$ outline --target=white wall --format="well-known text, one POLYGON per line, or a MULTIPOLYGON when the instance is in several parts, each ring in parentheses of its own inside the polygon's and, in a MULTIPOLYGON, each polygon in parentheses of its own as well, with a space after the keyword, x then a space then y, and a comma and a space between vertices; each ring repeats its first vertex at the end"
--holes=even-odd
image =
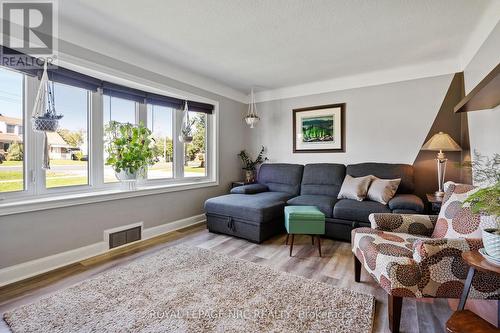
MULTIPOLYGON (((494 153, 500 153, 500 105, 494 109, 477 111, 468 113, 468 118, 471 148, 472 151, 476 150, 483 155, 491 156, 494 153)), ((500 63, 500 22, 495 28, 465 69, 464 74, 466 93, 470 92, 496 65, 500 63)))
POLYGON ((266 146, 268 156, 272 162, 310 163, 327 162, 348 164, 368 161, 398 163, 413 163, 441 105, 453 76, 452 74, 441 76, 347 90, 259 103, 257 107, 261 120, 255 129, 247 129, 246 135, 252 151, 256 152, 261 145, 266 146), (346 153, 292 153, 292 109, 329 104, 346 102, 346 153))

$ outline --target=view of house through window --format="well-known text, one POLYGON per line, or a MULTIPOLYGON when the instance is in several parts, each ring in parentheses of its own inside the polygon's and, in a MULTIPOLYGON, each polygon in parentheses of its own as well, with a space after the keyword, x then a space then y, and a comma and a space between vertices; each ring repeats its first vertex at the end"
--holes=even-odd
POLYGON ((148 179, 156 179, 173 178, 173 125, 173 109, 168 107, 153 105, 147 105, 147 116, 148 128, 152 131, 155 142, 155 146, 159 154, 159 162, 148 168, 148 172, 147 175, 148 179))
MULTIPOLYGON (((122 123, 127 123, 136 124, 136 102, 129 100, 103 95, 103 111, 104 129, 105 131, 110 121, 116 121, 122 123)), ((104 183, 118 182, 113 169, 111 166, 104 165, 104 183)), ((104 164, 107 157, 104 150, 104 164)))
POLYGON ((22 191, 24 188, 24 150, 23 144, 24 140, 23 132, 23 75, 16 72, 1 68, 0 71, 0 192, 22 191))
POLYGON ((88 184, 88 161, 89 157, 88 144, 88 91, 84 89, 79 88, 62 84, 54 83, 54 92, 55 104, 57 113, 63 114, 63 118, 59 122, 59 128, 57 132, 47 133, 51 169, 46 171, 46 187, 51 188, 65 186, 84 185, 88 184))
POLYGON ((193 142, 184 145, 184 177, 195 177, 206 176, 206 138, 207 116, 205 113, 193 112, 189 112, 189 117, 193 124, 192 130, 193 134, 193 142))

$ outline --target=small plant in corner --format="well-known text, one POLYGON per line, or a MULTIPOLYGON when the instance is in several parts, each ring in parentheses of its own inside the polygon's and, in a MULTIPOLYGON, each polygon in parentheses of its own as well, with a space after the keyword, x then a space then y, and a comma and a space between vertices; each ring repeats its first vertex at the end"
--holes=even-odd
POLYGON ((245 150, 243 150, 237 155, 241 160, 243 164, 242 170, 245 170, 245 182, 250 183, 255 182, 255 171, 257 166, 263 163, 269 159, 264 156, 265 147, 263 145, 255 161, 250 158, 245 150))
POLYGON ((485 215, 496 221, 496 228, 483 229, 483 241, 485 249, 488 255, 496 258, 500 258, 500 154, 494 154, 492 158, 485 157, 475 151, 473 161, 470 165, 472 166, 474 182, 481 184, 481 188, 469 196, 464 202, 464 204, 469 204, 473 213, 485 215))
POLYGON ((106 165, 112 166, 117 178, 122 181, 127 180, 136 180, 138 175, 142 175, 146 170, 147 166, 153 165, 158 162, 158 151, 155 147, 155 141, 150 130, 141 122, 139 125, 133 125, 129 123, 120 123, 115 121, 111 121, 105 130, 106 137, 105 144, 105 149, 107 154, 106 165))

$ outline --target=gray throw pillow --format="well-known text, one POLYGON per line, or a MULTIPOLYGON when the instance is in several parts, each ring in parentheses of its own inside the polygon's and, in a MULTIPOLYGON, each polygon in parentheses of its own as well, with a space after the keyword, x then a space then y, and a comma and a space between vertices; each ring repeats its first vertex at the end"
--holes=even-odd
POLYGON ((366 197, 369 187, 373 177, 372 175, 361 177, 353 177, 349 175, 346 175, 339 193, 338 195, 338 199, 351 199, 359 201, 363 201, 366 197))
POLYGON ((266 186, 267 185, 255 183, 257 184, 249 184, 232 188, 230 192, 230 193, 235 194, 255 194, 263 192, 266 192, 270 189, 266 186))
POLYGON ((367 197, 370 200, 374 201, 379 202, 385 205, 393 198, 396 192, 401 181, 401 178, 395 179, 381 179, 374 177, 368 190, 367 197))

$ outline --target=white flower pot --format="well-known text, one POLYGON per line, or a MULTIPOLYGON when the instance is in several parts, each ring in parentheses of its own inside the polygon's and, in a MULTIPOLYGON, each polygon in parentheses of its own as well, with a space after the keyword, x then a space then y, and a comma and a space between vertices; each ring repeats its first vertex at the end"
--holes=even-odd
POLYGON ((122 170, 119 172, 115 172, 115 175, 118 180, 123 181, 136 181, 138 173, 136 172, 129 172, 129 170, 122 170))
POLYGON ((500 260, 500 235, 492 233, 498 230, 495 228, 487 228, 482 230, 482 238, 485 251, 488 255, 492 257, 500 260))

